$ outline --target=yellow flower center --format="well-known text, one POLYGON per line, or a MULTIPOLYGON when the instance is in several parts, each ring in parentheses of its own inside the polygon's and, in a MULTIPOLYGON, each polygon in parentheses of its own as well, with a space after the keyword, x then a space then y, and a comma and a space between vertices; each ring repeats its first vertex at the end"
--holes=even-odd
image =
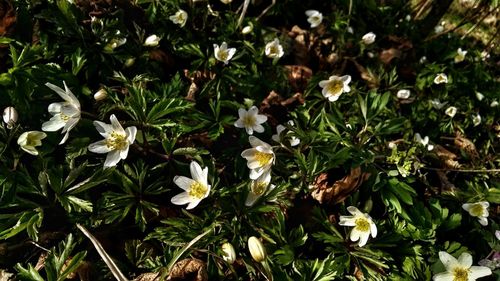
POLYGON ((206 186, 196 181, 192 183, 188 192, 189 196, 198 199, 203 199, 208 189, 207 186, 206 186))
POLYGON ((261 195, 266 191, 267 187, 268 184, 265 182, 254 182, 252 185, 252 192, 257 195, 261 195))
POLYGON ((275 45, 271 45, 269 49, 269 53, 273 55, 275 55, 279 54, 279 51, 277 46, 275 45))
POLYGON ((255 116, 251 115, 245 115, 242 121, 243 121, 244 125, 247 126, 252 126, 256 123, 256 119, 255 116))
POLYGON ((39 139, 36 135, 30 134, 28 134, 26 141, 26 146, 31 147, 40 145, 39 144, 39 139))
POLYGON ((228 56, 228 52, 223 50, 219 50, 218 55, 220 60, 225 61, 227 60, 228 56))
POLYGON ((273 156, 269 153, 265 153, 263 152, 257 151, 254 156, 257 161, 261 167, 266 165, 269 163, 273 156))
POLYGON ((67 121, 71 118, 69 116, 62 113, 61 112, 60 117, 64 122, 69 122, 67 121))
POLYGON ((108 138, 106 140, 106 145, 109 149, 114 150, 122 150, 126 148, 128 144, 127 141, 126 136, 118 133, 116 132, 112 132, 108 138))
POLYGON ((477 217, 482 216, 483 212, 483 206, 480 204, 474 204, 470 209, 470 214, 477 217))
POLYGON ((326 86, 327 92, 331 95, 336 95, 342 93, 343 87, 343 82, 339 80, 335 80, 328 83, 328 85, 326 86))
POLYGON ((454 277, 453 281, 467 281, 468 279, 468 269, 462 268, 455 268, 453 271, 453 275, 454 277))
POLYGON ((370 225, 369 221, 365 218, 361 217, 362 218, 357 218, 355 221, 356 226, 355 227, 358 231, 363 232, 368 232, 370 229, 370 225))

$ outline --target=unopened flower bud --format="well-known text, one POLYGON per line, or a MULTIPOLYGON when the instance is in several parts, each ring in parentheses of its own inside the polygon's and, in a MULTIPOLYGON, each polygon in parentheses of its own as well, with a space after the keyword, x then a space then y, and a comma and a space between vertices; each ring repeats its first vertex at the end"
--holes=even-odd
POLYGON ((260 240, 254 236, 253 236, 248 239, 248 248, 251 255, 255 262, 261 262, 265 260, 266 258, 266 252, 264 247, 260 240))
POLYGON ((158 45, 160 41, 162 39, 156 35, 152 34, 154 35, 151 35, 145 39, 144 46, 151 47, 159 46, 158 45))
POLYGON ((8 107, 4 109, 3 114, 3 120, 6 124, 8 129, 12 129, 18 119, 18 114, 15 108, 13 107, 8 107))
POLYGON ((227 242, 222 245, 223 256, 222 258, 227 262, 230 264, 234 263, 234 262, 236 259, 236 255, 235 250, 232 244, 228 242, 227 242))
POLYGON ((107 93, 105 89, 102 88, 94 94, 94 99, 97 101, 101 101, 107 98, 107 93))
POLYGON ((248 34, 252 32, 253 30, 253 26, 250 22, 249 25, 245 26, 242 30, 242 34, 248 34))

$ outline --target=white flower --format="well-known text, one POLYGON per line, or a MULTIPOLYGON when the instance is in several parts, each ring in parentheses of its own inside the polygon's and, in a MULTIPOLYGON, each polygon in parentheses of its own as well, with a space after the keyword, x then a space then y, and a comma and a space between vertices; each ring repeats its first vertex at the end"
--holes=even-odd
POLYGON ((320 25, 323 19, 323 14, 316 10, 306 10, 305 13, 308 17, 307 21, 310 23, 310 27, 313 28, 314 28, 320 25))
POLYGON ((499 104, 499 102, 495 100, 490 103, 490 107, 497 107, 499 104))
POLYGON ((481 121, 481 117, 479 113, 476 113, 478 114, 472 116, 472 121, 474 126, 476 126, 480 125, 481 121))
POLYGON ((243 35, 251 33, 253 30, 253 25, 254 24, 250 23, 242 29, 242 34, 245 34, 243 35))
POLYGON ((229 4, 234 0, 219 0, 224 4, 229 4))
POLYGON ((448 103, 446 102, 442 103, 437 99, 435 99, 430 101, 431 105, 436 109, 440 110, 448 103))
POLYGON ((253 136, 249 136, 249 141, 252 146, 252 148, 244 150, 240 155, 247 160, 247 166, 250 170, 250 179, 255 180, 269 170, 274 163, 275 159, 275 155, 270 145, 253 136))
POLYGON ((445 111, 445 114, 452 118, 456 115, 457 111, 457 108, 453 106, 448 107, 445 111))
POLYGON ((374 43, 376 38, 376 34, 372 33, 374 32, 370 32, 363 35, 362 40, 363 43, 367 45, 374 43))
POLYGON ((442 263, 446 269, 446 272, 442 272, 437 274, 433 276, 433 281, 473 281, 479 278, 493 274, 489 268, 482 266, 472 266, 473 261, 472 256, 468 253, 464 252, 459 256, 458 260, 446 252, 440 250, 439 254, 439 258, 442 263))
POLYGON ((476 91, 475 93, 476 97, 479 101, 482 101, 484 99, 484 95, 481 93, 476 91))
POLYGON ((6 126, 8 129, 12 129, 18 119, 18 114, 17 110, 13 107, 6 107, 3 112, 3 120, 6 125, 6 126))
POLYGON ((271 169, 269 169, 266 171, 260 176, 255 180, 252 180, 250 186, 250 190, 247 196, 245 203, 246 206, 251 206, 263 195, 268 191, 268 186, 270 190, 274 189, 274 185, 270 185, 271 177, 271 169))
POLYGON ((35 147, 38 146, 42 145, 42 144, 41 140, 47 137, 45 136, 48 136, 44 133, 39 131, 29 131, 22 134, 21 134, 17 142, 19 146, 20 144, 21 149, 32 155, 38 155, 38 152, 35 147))
POLYGON ((437 74, 434 80, 434 83, 437 84, 448 83, 448 79, 446 74, 444 73, 440 73, 438 74, 437 74))
POLYGON ((481 225, 486 226, 488 225, 488 221, 487 218, 489 215, 488 209, 489 205, 489 203, 485 201, 480 201, 482 202, 470 203, 466 203, 462 205, 462 208, 469 213, 469 215, 473 216, 474 217, 478 217, 478 220, 481 225))
POLYGON ((328 80, 323 80, 319 82, 319 86, 323 88, 322 91, 323 96, 331 102, 338 100, 341 94, 345 92, 350 92, 350 88, 348 84, 350 83, 351 79, 351 75, 345 75, 340 77, 334 75, 330 76, 328 80))
POLYGON ((214 50, 214 55, 217 60, 224 62, 224 64, 228 64, 229 60, 233 57, 236 51, 236 49, 234 48, 229 48, 228 50, 226 42, 223 42, 220 47, 216 44, 213 44, 214 50))
POLYGON ((186 24, 188 16, 187 12, 181 9, 179 9, 175 14, 169 17, 169 18, 174 24, 178 24, 180 27, 184 27, 185 23, 186 24))
POLYGON ((263 245, 259 239, 254 236, 251 236, 248 240, 248 245, 249 251, 253 259, 257 262, 261 262, 265 260, 267 256, 266 251, 263 245))
POLYGON ((107 98, 107 93, 105 89, 103 88, 101 88, 101 89, 97 91, 94 95, 94 99, 97 101, 101 101, 107 98))
POLYGON ((245 128, 248 135, 252 135, 254 131, 260 133, 264 132, 264 128, 261 124, 265 123, 267 120, 267 116, 258 114, 258 109, 256 106, 252 106, 248 111, 243 108, 238 109, 239 118, 234 124, 235 127, 240 128, 245 128))
POLYGON ((411 15, 409 14, 407 15, 406 15, 405 19, 406 21, 410 21, 411 19, 411 15))
POLYGON ((154 34, 149 36, 145 39, 145 41, 143 45, 149 47, 153 47, 158 46, 159 42, 160 42, 161 38, 154 34))
POLYGON ((75 127, 78 122, 79 122, 81 113, 80 104, 78 100, 63 81, 64 86, 66 90, 64 90, 57 86, 50 83, 46 83, 45 85, 50 88, 58 94, 65 101, 63 102, 50 104, 48 108, 49 113, 54 116, 48 121, 42 124, 42 130, 52 132, 62 129, 61 133, 65 134, 60 143, 59 144, 65 143, 69 135, 70 130, 75 127))
POLYGON ((429 144, 429 137, 427 136, 426 135, 423 139, 419 133, 416 133, 415 136, 415 140, 421 144, 425 147, 430 151, 433 150, 434 146, 435 145, 429 144))
POLYGON ((208 183, 208 166, 203 169, 197 162, 193 161, 190 164, 190 172, 192 178, 188 178, 184 176, 174 176, 174 183, 185 191, 171 198, 171 202, 176 205, 181 205, 188 204, 187 209, 192 209, 198 205, 201 201, 209 195, 211 187, 208 183))
POLYGON ((460 63, 460 62, 464 61, 465 57, 465 56, 467 53, 467 51, 463 50, 460 48, 458 48, 457 51, 457 53, 455 57, 454 58, 454 62, 456 63, 460 63))
MULTIPOLYGON (((276 127, 277 134, 272 135, 272 140, 274 140, 276 142, 281 143, 281 136, 282 132, 287 128, 281 124, 276 127)), ((296 146, 300 143, 300 139, 294 136, 292 136, 289 141, 291 147, 296 146)), ((292 126, 294 125, 294 124, 292 120, 289 120, 287 123, 292 126)))
POLYGON ((236 255, 235 250, 232 244, 228 242, 227 242, 222 245, 223 257, 222 255, 223 260, 224 260, 230 264, 234 263, 234 262, 236 259, 236 255))
POLYGON ((370 235, 375 238, 377 234, 377 228, 375 224, 369 215, 361 212, 354 206, 348 206, 347 211, 354 216, 340 216, 340 220, 339 224, 343 226, 351 226, 355 227, 351 231, 350 236, 350 240, 354 242, 359 240, 358 246, 361 247, 365 245, 370 235))
POLYGON ((402 89, 397 92, 397 97, 400 99, 407 99, 409 98, 411 94, 410 90, 406 89, 402 89))
POLYGON ((266 44, 265 49, 265 55, 270 58, 279 58, 283 56, 284 54, 283 47, 281 46, 278 38, 275 38, 274 40, 266 44))
POLYGON ((88 147, 89 151, 96 153, 107 153, 107 156, 103 167, 110 167, 114 166, 122 159, 126 159, 129 150, 129 146, 134 142, 137 130, 135 126, 127 127, 125 131, 115 116, 111 114, 110 118, 111 124, 107 124, 99 121, 94 121, 93 123, 97 130, 105 139, 91 144, 88 147))

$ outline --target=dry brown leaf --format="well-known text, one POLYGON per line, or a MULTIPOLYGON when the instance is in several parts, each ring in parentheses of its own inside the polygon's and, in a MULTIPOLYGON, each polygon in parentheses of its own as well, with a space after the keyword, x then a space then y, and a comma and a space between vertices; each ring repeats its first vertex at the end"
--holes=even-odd
POLYGON ((354 274, 355 278, 360 281, 366 280, 365 279, 364 275, 363 273, 357 265, 355 265, 354 274))
POLYGON ((399 50, 395 48, 391 48, 381 51, 379 57, 383 64, 390 64, 391 61, 395 58, 401 58, 402 54, 403 53, 399 50))
POLYGON ((262 101, 259 110, 267 115, 269 119, 268 119, 271 126, 275 126, 283 123, 287 121, 286 117, 289 111, 289 108, 304 104, 305 101, 301 93, 297 93, 290 97, 286 99, 284 98, 275 91, 271 91, 267 97, 262 101), (276 116, 279 120, 275 119, 276 116))
POLYGON ((161 279, 161 274, 157 273, 143 273, 133 280, 134 281, 160 281, 161 279))
POLYGON ((360 186, 371 174, 362 172, 360 167, 356 167, 358 168, 351 169, 350 174, 341 179, 336 181, 330 186, 328 178, 328 173, 321 173, 315 180, 313 184, 313 189, 311 196, 321 204, 326 203, 330 204, 331 203, 336 204, 342 202, 360 186))
POLYGON ((161 63, 168 69, 172 68, 174 64, 174 61, 172 57, 165 52, 160 49, 154 49, 149 52, 149 58, 152 60, 157 61, 161 63))
POLYGON ((454 140, 454 144, 460 149, 464 151, 473 159, 478 159, 479 155, 473 142, 463 136, 457 135, 454 140))
POLYGON ((206 264, 202 261, 198 259, 192 258, 188 258, 179 261, 175 263, 167 279, 173 281, 177 280, 190 281, 208 281, 208 275, 206 267, 206 264))
POLYGON ((443 171, 438 170, 436 172, 441 183, 441 191, 450 192, 454 192, 456 188, 453 183, 451 183, 446 175, 447 174, 443 171))
POLYGON ((371 89, 379 87, 379 82, 378 77, 375 76, 375 74, 369 71, 359 63, 352 59, 351 61, 352 61, 359 72, 362 79, 366 81, 369 88, 371 89))
POLYGON ((296 64, 301 65, 309 65, 310 56, 309 55, 310 45, 311 41, 310 35, 308 31, 302 29, 296 25, 292 27, 291 32, 288 32, 289 37, 294 39, 292 47, 295 61, 296 64))
POLYGON ((287 70, 288 76, 288 80, 290 84, 295 91, 303 92, 307 86, 308 82, 312 76, 312 70, 309 68, 303 65, 286 65, 285 68, 287 70))
POLYGON ((442 146, 440 145, 436 145, 433 151, 438 157, 442 163, 446 168, 457 169, 461 167, 461 165, 457 160, 456 162, 457 156, 457 155, 451 152, 442 146))
POLYGON ((16 21, 16 15, 15 10, 12 5, 10 1, 6 0, 0 0, 0 36, 5 36, 11 32, 13 28, 16 21))

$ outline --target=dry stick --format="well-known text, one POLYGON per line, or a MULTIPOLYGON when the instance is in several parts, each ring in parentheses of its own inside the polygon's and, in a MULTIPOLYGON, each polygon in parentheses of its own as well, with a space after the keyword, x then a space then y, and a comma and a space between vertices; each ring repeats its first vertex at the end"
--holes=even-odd
POLYGON ((101 244, 86 228, 79 224, 75 224, 84 234, 86 236, 89 238, 99 254, 106 264, 111 271, 115 278, 119 281, 129 281, 120 270, 111 258, 104 249, 101 244))
POLYGON ((238 28, 241 24, 243 20, 245 15, 250 2, 250 0, 245 0, 243 4, 243 8, 239 18, 238 21, 237 26, 238 28))
POLYGON ((431 170, 436 171, 448 171, 452 172, 471 173, 499 173, 500 171, 500 169, 455 169, 439 168, 425 167, 420 168, 423 169, 431 170))
POLYGON ((276 3, 276 0, 272 0, 272 2, 268 7, 263 10, 261 14, 257 17, 257 20, 261 20, 259 19, 264 16, 276 3))

